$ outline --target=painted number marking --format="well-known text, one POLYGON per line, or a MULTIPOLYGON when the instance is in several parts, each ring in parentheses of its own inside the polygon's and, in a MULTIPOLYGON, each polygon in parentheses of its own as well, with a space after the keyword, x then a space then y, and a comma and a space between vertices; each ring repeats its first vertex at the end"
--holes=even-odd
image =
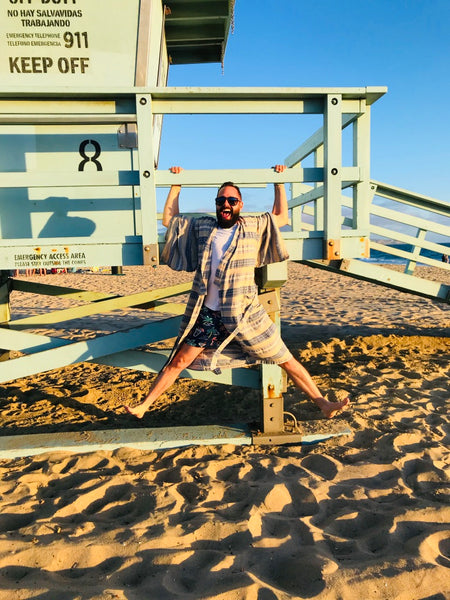
POLYGON ((79 148, 79 153, 83 159, 79 164, 78 171, 84 171, 84 166, 89 162, 93 162, 96 166, 98 172, 103 170, 101 163, 97 160, 101 153, 101 146, 97 141, 88 139, 81 142, 79 148), (91 156, 87 156, 86 151, 86 147, 91 144, 94 148, 94 154, 91 156))

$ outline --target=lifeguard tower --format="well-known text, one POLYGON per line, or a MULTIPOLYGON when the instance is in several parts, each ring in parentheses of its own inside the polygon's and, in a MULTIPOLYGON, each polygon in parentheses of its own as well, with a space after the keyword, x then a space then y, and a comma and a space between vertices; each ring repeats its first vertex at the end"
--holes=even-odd
MULTIPOLYGON (((268 169, 183 171, 175 181, 184 185, 211 186, 228 179, 251 187, 276 182, 291 183, 291 230, 284 233, 291 259, 342 272, 448 301, 449 287, 431 282, 410 283, 399 275, 374 273, 361 259, 369 257, 372 201, 375 193, 449 217, 447 204, 370 181, 370 108, 387 90, 381 87, 327 88, 167 88, 169 64, 222 62, 235 4, 226 0, 208 2, 173 0, 166 6, 159 0, 89 0, 0 2, 0 222, 1 316, 0 345, 5 355, 17 349, 25 355, 0 363, 0 382, 87 360, 116 366, 157 372, 165 359, 159 352, 137 352, 135 348, 176 335, 183 307, 164 299, 187 292, 189 284, 118 297, 12 279, 13 269, 79 268, 97 266, 159 265, 160 239, 155 189, 175 183, 174 176, 157 168, 164 114, 321 114, 324 125, 286 158, 289 169, 279 175, 268 169), (79 342, 29 332, 32 328, 126 307, 141 306, 166 314, 166 318, 141 327, 79 342), (82 306, 24 319, 10 320, 9 294, 13 290, 70 297, 87 302, 82 306), (343 165, 342 136, 347 127, 352 130, 353 148, 351 163, 343 165), (313 166, 303 167, 304 159, 313 156, 313 166)), ((243 440, 265 443, 301 441, 301 432, 286 432, 283 405, 283 381, 279 367, 266 365, 258 369, 234 369, 221 374, 187 371, 186 376, 260 389, 262 406, 259 432, 212 426, 198 433, 181 428, 183 443, 243 440)), ((263 268, 258 277, 262 300, 275 321, 280 322, 279 289, 287 277, 287 268, 279 265, 263 268)), ((99 432, 91 441, 105 449, 124 445, 147 447, 160 435, 170 440, 177 435, 139 429, 131 431, 99 432)), ((444 236, 450 228, 414 216, 409 219, 420 230, 409 258, 409 279, 422 247, 445 253, 445 245, 426 240, 425 229, 444 236)), ((56 435, 50 441, 36 438, 25 452, 60 443, 56 435)), ((65 443, 80 449, 80 439, 64 434, 65 443)))

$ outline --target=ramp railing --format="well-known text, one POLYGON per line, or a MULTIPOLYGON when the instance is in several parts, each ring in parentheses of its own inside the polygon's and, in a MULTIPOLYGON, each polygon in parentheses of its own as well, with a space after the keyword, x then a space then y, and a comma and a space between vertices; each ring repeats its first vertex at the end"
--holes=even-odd
POLYGON ((450 203, 417 194, 376 181, 371 181, 371 188, 375 194, 370 210, 373 221, 371 225, 371 248, 401 259, 406 261, 405 273, 412 274, 418 263, 450 270, 450 265, 442 260, 450 251, 450 203), (388 202, 377 203, 380 198, 386 199, 388 202), (398 245, 409 246, 405 248, 398 245))
MULTIPOLYGON (((366 280, 450 303, 450 286, 444 283, 445 274, 450 271, 450 264, 446 262, 450 249, 450 203, 376 181, 369 180, 370 200, 367 212, 368 236, 370 247, 370 255, 350 258, 317 260, 299 259, 311 266, 324 268, 366 280), (418 264, 439 268, 442 272, 442 282, 429 281, 415 275, 415 269, 418 264), (404 265, 403 272, 385 268, 373 262, 375 257, 379 263, 395 263, 404 265)), ((312 235, 322 237, 324 225, 324 185, 300 185, 293 183, 291 187, 291 199, 288 204, 292 215, 292 231, 286 237, 312 235)), ((286 164, 291 168, 300 166, 303 161, 312 159, 315 165, 322 164, 324 151, 323 130, 319 131, 285 159, 286 164)), ((340 203, 342 211, 339 217, 340 225, 351 234, 360 220, 361 206, 356 203, 354 193, 350 193, 343 187, 340 203)))

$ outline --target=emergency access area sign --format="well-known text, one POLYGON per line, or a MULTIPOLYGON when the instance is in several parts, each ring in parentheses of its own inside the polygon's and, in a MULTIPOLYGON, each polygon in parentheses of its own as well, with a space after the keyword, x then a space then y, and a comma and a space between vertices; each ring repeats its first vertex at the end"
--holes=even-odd
POLYGON ((135 69, 139 6, 139 0, 0 0, 0 85, 5 86, 59 85, 98 86, 133 86, 135 82, 135 69))

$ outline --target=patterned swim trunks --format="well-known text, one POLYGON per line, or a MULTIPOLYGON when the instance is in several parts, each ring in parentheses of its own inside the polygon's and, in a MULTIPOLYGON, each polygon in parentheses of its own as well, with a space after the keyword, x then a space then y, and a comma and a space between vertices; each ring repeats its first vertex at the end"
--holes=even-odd
POLYGON ((222 321, 220 311, 214 311, 203 305, 198 317, 194 325, 184 341, 186 343, 192 346, 208 349, 216 349, 229 334, 222 321))

